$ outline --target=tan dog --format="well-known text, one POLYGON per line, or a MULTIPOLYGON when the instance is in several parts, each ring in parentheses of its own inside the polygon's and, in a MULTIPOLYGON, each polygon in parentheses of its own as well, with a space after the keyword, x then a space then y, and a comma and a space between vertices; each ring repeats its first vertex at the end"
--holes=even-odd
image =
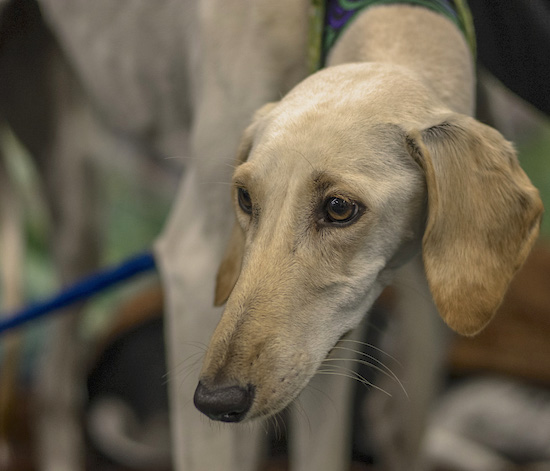
MULTIPOLYGON (((428 281, 442 316, 456 330, 472 335, 489 320, 513 274, 526 255, 537 231, 541 208, 537 194, 519 168, 512 150, 500 135, 473 120, 473 60, 462 34, 449 19, 417 6, 393 5, 368 8, 352 23, 333 48, 327 69, 305 80, 309 0, 201 0, 38 1, 64 55, 33 49, 24 37, 22 49, 9 49, 0 113, 40 161, 50 181, 50 197, 57 216, 56 251, 67 279, 83 271, 93 233, 84 157, 95 144, 88 144, 81 127, 99 116, 103 124, 128 141, 166 157, 187 156, 185 176, 170 219, 156 247, 167 295, 168 321, 167 334, 175 468, 184 471, 244 471, 256 469, 263 432, 253 422, 242 428, 213 426, 192 405, 199 373, 192 368, 198 345, 207 343, 222 313, 212 305, 216 275, 234 221, 227 187, 239 139, 255 110, 291 92, 277 105, 263 109, 246 133, 233 183, 233 201, 238 221, 219 275, 217 302, 228 301, 207 353, 196 395, 197 405, 214 418, 233 421, 270 415, 285 407, 309 382, 329 396, 329 404, 302 393, 299 413, 294 415, 291 451, 293 470, 344 470, 349 456, 349 382, 337 375, 312 377, 340 337, 356 326, 392 274, 422 247, 428 281), (71 79, 73 70, 95 112, 89 113, 71 79), (70 66, 62 75, 56 65, 68 60, 70 66)), ((73 471, 81 458, 77 418, 80 370, 75 320, 61 318, 42 371, 42 418, 40 428, 42 469, 73 471)), ((378 409, 384 420, 372 427, 381 430, 393 416, 408 423, 387 454, 392 469, 415 470, 423 420, 439 354, 433 345, 431 303, 422 293, 409 300, 423 286, 421 276, 408 279, 415 289, 401 292, 399 304, 407 310, 401 343, 405 348, 408 403, 403 409, 378 409)), ((52 39, 40 30, 33 47, 52 39)), ((335 347, 330 360, 350 356, 335 347)))
MULTIPOLYGON (((499 305, 510 281, 537 237, 542 207, 538 194, 517 163, 513 148, 495 131, 462 114, 471 112, 471 69, 465 44, 444 19, 430 12, 404 6, 368 10, 340 41, 328 68, 303 81, 280 102, 260 109, 240 144, 239 165, 233 176, 233 203, 238 220, 217 278, 216 304, 228 303, 209 346, 195 395, 195 405, 212 419, 233 422, 276 414, 297 397, 341 338, 357 326, 380 292, 392 279, 395 272, 421 247, 427 278, 435 302, 444 320, 459 333, 472 336, 484 327, 499 305), (344 66, 339 62, 360 62, 344 66)), ((338 469, 324 460, 323 469, 338 469)))
POLYGON ((399 267, 417 250, 427 221, 422 250, 430 287, 442 316, 451 327, 462 334, 473 335, 483 328, 498 306, 514 272, 519 267, 537 235, 541 208, 537 193, 517 164, 512 148, 494 130, 445 108, 435 95, 407 70, 389 64, 355 64, 332 67, 304 81, 277 105, 262 109, 244 137, 240 158, 244 162, 233 175, 233 192, 238 224, 219 275, 217 303, 229 300, 221 321, 211 341, 196 398, 199 407, 214 418, 228 421, 270 415, 281 410, 298 395, 339 339, 355 328, 399 267), (350 94, 334 93, 338 84, 346 84, 350 94), (228 395, 227 409, 223 410, 223 387, 228 395), (235 387, 247 392, 241 398, 235 387))

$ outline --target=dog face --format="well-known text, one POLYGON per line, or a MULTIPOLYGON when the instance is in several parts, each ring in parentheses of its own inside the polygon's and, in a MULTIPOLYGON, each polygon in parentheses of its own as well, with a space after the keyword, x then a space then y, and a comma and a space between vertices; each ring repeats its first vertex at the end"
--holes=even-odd
POLYGON ((537 233, 541 209, 537 193, 517 165, 512 149, 497 133, 467 117, 455 115, 444 109, 419 80, 395 66, 364 64, 333 67, 308 78, 279 103, 262 108, 244 136, 232 191, 237 222, 218 276, 216 304, 228 303, 209 346, 195 397, 196 406, 212 418, 229 422, 274 414, 289 404, 302 390, 339 339, 358 324, 398 267, 422 247, 428 280, 436 302, 445 320, 455 329, 469 335, 481 329, 496 308, 513 273, 521 263, 537 233))

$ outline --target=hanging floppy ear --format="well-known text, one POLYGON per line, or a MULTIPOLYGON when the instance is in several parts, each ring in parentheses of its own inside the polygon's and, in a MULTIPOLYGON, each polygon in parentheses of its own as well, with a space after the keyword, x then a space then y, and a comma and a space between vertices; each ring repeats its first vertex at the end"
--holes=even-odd
MULTIPOLYGON (((244 252, 245 236, 239 224, 235 222, 226 250, 217 273, 214 302, 214 306, 221 306, 226 302, 234 287, 240 274, 242 263, 242 259, 244 252)), ((259 109, 254 115, 251 124, 245 129, 237 154, 237 165, 244 163, 247 159, 252 148, 254 135, 257 129, 258 122, 264 117, 275 107, 277 103, 268 103, 259 109)))
POLYGON ((475 335, 489 322, 500 303, 514 274, 524 261, 537 237, 543 209, 538 192, 520 167, 513 148, 497 131, 467 116, 454 114, 444 118, 438 125, 408 134, 407 141, 409 152, 424 170, 428 195, 428 217, 423 242, 423 258, 428 282, 436 305, 445 322, 458 333, 465 335, 475 335))

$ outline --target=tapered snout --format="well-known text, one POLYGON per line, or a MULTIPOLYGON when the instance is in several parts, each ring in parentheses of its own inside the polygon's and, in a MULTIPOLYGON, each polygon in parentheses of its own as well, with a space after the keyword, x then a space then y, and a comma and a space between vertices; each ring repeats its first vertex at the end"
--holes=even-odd
POLYGON ((212 387, 205 386, 202 382, 199 382, 194 395, 194 403, 198 410, 207 415, 210 419, 225 422, 239 422, 243 420, 253 404, 255 390, 251 384, 246 387, 236 386, 212 387))

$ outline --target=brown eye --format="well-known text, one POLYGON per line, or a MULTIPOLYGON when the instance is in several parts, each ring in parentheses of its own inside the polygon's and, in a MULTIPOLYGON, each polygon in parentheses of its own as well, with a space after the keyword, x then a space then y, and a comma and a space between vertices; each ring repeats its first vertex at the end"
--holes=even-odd
POLYGON ((329 197, 325 204, 325 220, 330 223, 342 224, 350 222, 356 217, 359 212, 359 207, 357 203, 338 197, 329 197))
POLYGON ((249 193, 246 189, 242 188, 238 188, 238 202, 241 209, 247 214, 251 214, 252 212, 252 201, 249 193))

